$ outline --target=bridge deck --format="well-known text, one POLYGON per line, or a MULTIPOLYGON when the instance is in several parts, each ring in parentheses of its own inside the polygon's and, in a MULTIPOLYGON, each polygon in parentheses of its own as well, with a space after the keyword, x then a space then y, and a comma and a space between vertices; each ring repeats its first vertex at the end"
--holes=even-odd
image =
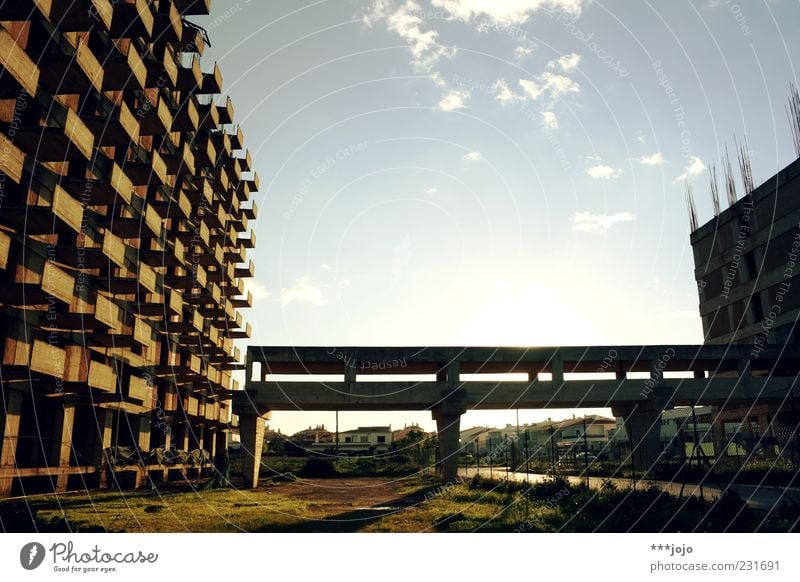
POLYGON ((655 346, 536 347, 249 347, 247 354, 246 392, 237 396, 238 407, 253 405, 273 410, 425 410, 457 398, 467 409, 608 407, 620 403, 633 403, 657 397, 674 405, 735 404, 765 400, 780 400, 799 395, 800 347, 770 347, 755 354, 752 345, 667 345, 655 346), (483 380, 481 374, 526 374, 524 378, 483 380))

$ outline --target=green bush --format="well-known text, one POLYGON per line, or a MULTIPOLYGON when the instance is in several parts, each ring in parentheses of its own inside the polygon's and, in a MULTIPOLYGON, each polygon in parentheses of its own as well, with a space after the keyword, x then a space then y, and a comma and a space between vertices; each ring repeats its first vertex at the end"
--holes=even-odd
POLYGON ((299 473, 300 476, 306 478, 324 478, 337 476, 339 474, 332 460, 313 458, 308 460, 299 473))

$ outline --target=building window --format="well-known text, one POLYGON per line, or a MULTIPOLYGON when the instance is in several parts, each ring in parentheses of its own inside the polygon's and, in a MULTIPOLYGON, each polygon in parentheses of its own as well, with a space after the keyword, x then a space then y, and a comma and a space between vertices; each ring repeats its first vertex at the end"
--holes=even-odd
POLYGON ((352 441, 352 437, 345 437, 345 443, 351 443, 352 441))
POLYGON ((386 437, 384 436, 378 436, 377 438, 377 442, 380 443, 385 443, 386 441, 386 437))
POLYGON ((366 436, 361 436, 360 438, 360 442, 363 443, 368 443, 368 437, 366 436))

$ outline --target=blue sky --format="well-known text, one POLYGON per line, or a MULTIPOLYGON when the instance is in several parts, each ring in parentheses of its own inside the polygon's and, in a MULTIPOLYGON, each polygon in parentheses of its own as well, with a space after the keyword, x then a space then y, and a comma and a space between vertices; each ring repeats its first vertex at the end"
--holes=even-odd
MULTIPOLYGON (((205 71, 218 61, 261 180, 255 252, 254 308, 244 313, 253 326, 253 345, 562 345, 702 342, 684 196, 687 181, 693 184, 701 224, 712 217, 707 167, 746 135, 758 184, 795 158, 784 107, 800 50, 800 2, 787 0, 642 2, 565 0, 270 0, 213 0, 211 17, 191 19, 208 28, 212 44, 202 58, 205 71)), ((342 414, 339 425, 418 422, 431 429, 430 414, 342 414)), ((321 422, 332 425, 333 413, 276 413, 271 424, 288 432, 321 422)), ((514 422, 514 411, 468 413, 461 426, 514 422)), ((521 421, 570 415, 574 411, 521 411, 521 421)))

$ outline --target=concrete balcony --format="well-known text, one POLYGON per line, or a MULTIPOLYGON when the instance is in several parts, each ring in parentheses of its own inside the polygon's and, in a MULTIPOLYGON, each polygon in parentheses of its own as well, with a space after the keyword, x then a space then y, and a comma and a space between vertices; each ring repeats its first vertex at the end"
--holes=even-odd
POLYGON ((171 130, 182 132, 195 132, 200 126, 201 113, 194 97, 190 95, 181 103, 177 109, 171 111, 173 118, 171 130))
POLYGON ((222 90, 222 79, 221 70, 216 62, 213 69, 210 73, 203 73, 199 89, 196 93, 200 94, 219 94, 222 90))
POLYGON ((113 3, 113 8, 112 21, 109 30, 109 35, 113 38, 130 38, 143 37, 147 39, 151 38, 153 33, 155 17, 149 6, 147 0, 134 0, 133 4, 121 1, 113 3))
POLYGON ((123 102, 118 108, 114 108, 110 114, 101 116, 84 117, 83 121, 95 137, 96 146, 119 146, 138 143, 140 137, 138 120, 126 104, 123 102))
POLYGON ((133 44, 129 43, 127 49, 127 53, 123 54, 116 49, 102 59, 102 66, 104 71, 101 88, 105 91, 114 91, 132 89, 145 89, 147 78, 147 67, 133 44))
POLYGON ((192 59, 191 67, 178 67, 177 89, 180 91, 193 92, 197 91, 200 87, 202 82, 202 72, 200 66, 199 58, 196 57, 192 59))
POLYGON ((235 114, 233 104, 231 98, 227 97, 224 105, 217 105, 218 115, 220 123, 224 125, 229 125, 233 123, 235 114))
POLYGON ((146 136, 151 135, 164 135, 172 130, 173 118, 168 104, 162 96, 160 95, 156 104, 145 103, 137 109, 137 116, 140 121, 140 135, 146 136))
POLYGON ((197 15, 208 15, 211 8, 211 0, 173 0, 174 4, 180 13, 186 16, 197 15))
POLYGON ((183 27, 182 17, 180 13, 173 4, 168 4, 167 12, 162 12, 155 15, 152 40, 155 44, 168 43, 175 43, 182 42, 184 25, 183 27))
POLYGON ((105 29, 109 28, 111 23, 112 9, 111 2, 106 0, 10 0, 2 3, 0 7, 0 21, 24 21, 33 19, 37 16, 58 24, 59 29, 64 32, 87 31, 101 23, 105 29))
POLYGON ((10 33, 4 28, 0 26, 0 70, 3 74, 3 81, 0 85, 0 97, 5 98, 17 98, 23 91, 29 95, 35 95, 39 86, 40 72, 38 66, 16 42, 10 33))

